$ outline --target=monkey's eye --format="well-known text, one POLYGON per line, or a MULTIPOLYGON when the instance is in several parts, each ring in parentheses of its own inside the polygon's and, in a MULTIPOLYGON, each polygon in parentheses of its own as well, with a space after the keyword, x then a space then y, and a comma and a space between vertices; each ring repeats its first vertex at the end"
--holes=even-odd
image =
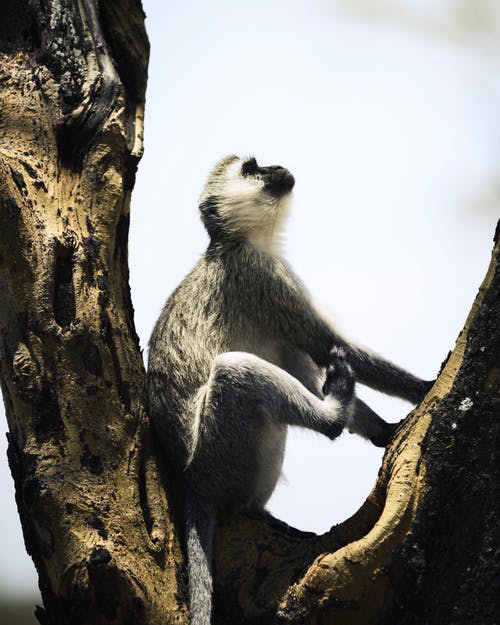
POLYGON ((242 165, 241 171, 243 176, 245 176, 254 175, 258 170, 258 166, 257 162, 255 158, 251 158, 242 165))

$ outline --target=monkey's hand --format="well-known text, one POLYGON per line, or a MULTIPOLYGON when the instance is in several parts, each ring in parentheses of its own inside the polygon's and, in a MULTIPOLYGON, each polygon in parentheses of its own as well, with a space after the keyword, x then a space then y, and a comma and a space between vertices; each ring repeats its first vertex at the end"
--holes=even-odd
POLYGON ((330 363, 326 371, 326 379, 322 389, 325 396, 329 395, 333 397, 343 404, 350 403, 354 395, 355 378, 353 370, 347 361, 344 351, 339 347, 334 347, 330 352, 330 363))
POLYGON ((385 447, 389 444, 393 437, 396 431, 403 420, 395 423, 390 423, 384 422, 383 427, 380 432, 369 437, 371 442, 378 447, 385 447))
POLYGON ((330 363, 326 372, 326 378, 322 390, 326 401, 329 397, 335 400, 339 405, 332 419, 331 430, 326 434, 330 438, 334 438, 340 435, 349 416, 353 409, 355 378, 353 370, 347 361, 343 350, 338 347, 334 347, 330 353, 330 363))
POLYGON ((437 380, 433 380, 427 381, 416 378, 416 379, 412 387, 408 390, 406 398, 407 400, 416 405, 418 405, 424 398, 428 392, 433 386, 437 380))
POLYGON ((417 402, 415 403, 418 403, 423 400, 426 395, 429 391, 434 385, 436 381, 436 379, 428 381, 422 380, 421 384, 420 395, 417 402))

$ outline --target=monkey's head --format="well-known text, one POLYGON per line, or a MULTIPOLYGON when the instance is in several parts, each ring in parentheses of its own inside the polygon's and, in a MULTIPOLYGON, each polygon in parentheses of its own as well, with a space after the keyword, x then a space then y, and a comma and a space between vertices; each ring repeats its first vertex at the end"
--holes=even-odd
POLYGON ((295 182, 294 178, 288 170, 280 166, 259 167, 255 158, 243 159, 233 155, 223 159, 212 170, 200 199, 200 209, 202 220, 212 240, 245 236, 256 241, 275 237, 286 216, 290 195, 295 182))

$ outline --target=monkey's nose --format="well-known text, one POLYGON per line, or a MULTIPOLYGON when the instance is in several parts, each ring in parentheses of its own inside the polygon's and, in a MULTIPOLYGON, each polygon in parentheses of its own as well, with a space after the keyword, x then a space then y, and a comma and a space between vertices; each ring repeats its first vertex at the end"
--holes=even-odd
POLYGON ((295 182, 293 175, 286 169, 281 167, 273 168, 272 174, 268 177, 265 183, 265 189, 267 192, 275 197, 279 197, 289 192, 293 189, 295 182))
POLYGON ((293 189, 295 182, 294 176, 287 170, 285 170, 285 175, 283 184, 287 192, 291 191, 293 189))

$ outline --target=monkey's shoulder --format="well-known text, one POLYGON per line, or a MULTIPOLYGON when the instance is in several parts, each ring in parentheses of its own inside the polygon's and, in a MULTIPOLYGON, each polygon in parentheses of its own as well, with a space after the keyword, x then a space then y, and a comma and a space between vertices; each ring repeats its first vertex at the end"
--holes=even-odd
POLYGON ((273 335, 293 317, 298 307, 306 306, 307 295, 300 282, 284 259, 263 253, 248 243, 243 242, 227 248, 207 251, 168 299, 155 327, 150 344, 150 358, 157 345, 164 351, 168 348, 186 356, 188 352, 210 354, 255 344, 263 336, 273 335))

